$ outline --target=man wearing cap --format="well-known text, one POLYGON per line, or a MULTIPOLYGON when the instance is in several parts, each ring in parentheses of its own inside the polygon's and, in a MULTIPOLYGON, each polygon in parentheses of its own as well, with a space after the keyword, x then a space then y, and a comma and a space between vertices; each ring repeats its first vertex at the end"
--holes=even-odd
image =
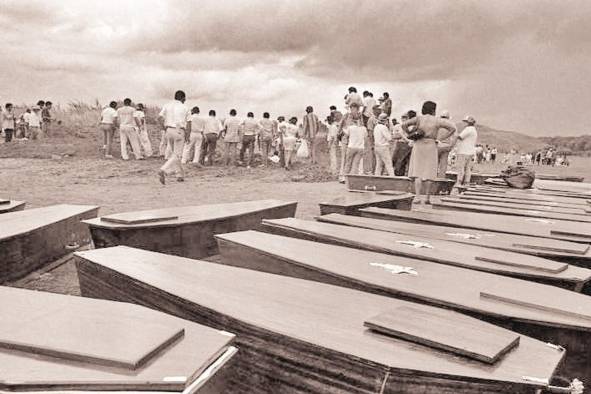
POLYGON ((456 147, 457 157, 456 161, 458 166, 458 172, 456 185, 462 185, 470 183, 472 164, 473 159, 476 151, 477 133, 475 126, 476 121, 473 117, 468 115, 462 120, 467 126, 461 131, 457 137, 456 147))
POLYGON ((385 112, 378 116, 378 124, 376 124, 373 130, 375 159, 376 164, 375 169, 375 175, 378 176, 382 175, 383 168, 385 168, 389 176, 395 176, 394 172, 390 150, 390 143, 392 139, 392 134, 388 126, 389 122, 388 116, 385 112))
MULTIPOLYGON (((437 174, 439 178, 445 178, 448 164, 448 157, 456 139, 455 132, 450 136, 447 129, 441 128, 438 132, 438 136, 448 136, 444 139, 437 139, 438 163, 438 169, 437 174)), ((443 111, 440 116, 440 118, 450 121, 450 115, 448 111, 443 111)))

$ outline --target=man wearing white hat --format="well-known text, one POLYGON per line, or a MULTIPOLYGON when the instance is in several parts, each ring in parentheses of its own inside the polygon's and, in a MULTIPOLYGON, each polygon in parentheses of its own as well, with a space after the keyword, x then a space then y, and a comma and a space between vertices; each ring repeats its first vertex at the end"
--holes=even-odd
MULTIPOLYGON (((449 136, 448 130, 443 128, 439 130, 438 135, 446 135, 447 137, 444 139, 437 139, 438 163, 438 169, 437 174, 439 178, 445 178, 448 164, 448 158, 451 150, 455 142, 455 132, 449 136)), ((450 121, 450 115, 448 111, 442 111, 440 118, 450 121)))
POLYGON ((389 121, 387 113, 383 113, 378 116, 378 123, 373 129, 375 161, 376 161, 375 173, 376 177, 382 175, 383 168, 385 168, 389 176, 395 176, 390 149, 390 143, 392 140, 392 133, 388 126, 389 121))
POLYGON ((458 134, 456 144, 457 154, 458 172, 456 185, 462 185, 470 183, 472 164, 473 158, 476 152, 477 132, 475 127, 476 121, 473 117, 468 115, 462 120, 467 126, 458 134))

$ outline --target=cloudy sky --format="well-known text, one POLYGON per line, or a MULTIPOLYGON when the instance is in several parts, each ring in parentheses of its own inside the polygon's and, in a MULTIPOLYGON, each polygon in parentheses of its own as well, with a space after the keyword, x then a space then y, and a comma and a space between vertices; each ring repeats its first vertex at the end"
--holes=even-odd
POLYGON ((332 103, 340 107, 348 85, 373 91, 376 97, 389 90, 396 115, 419 106, 426 99, 434 100, 457 119, 470 112, 484 125, 536 135, 576 135, 591 132, 591 1, 514 1, 423 0, 419 1, 273 0, 114 0, 0 0, 0 102, 28 103, 44 97, 66 105, 69 101, 98 99, 101 103, 126 97, 151 104, 160 104, 171 98, 175 89, 184 89, 189 97, 189 104, 225 112, 235 106, 242 115, 249 111, 301 115, 306 105, 313 105, 322 116, 332 103))

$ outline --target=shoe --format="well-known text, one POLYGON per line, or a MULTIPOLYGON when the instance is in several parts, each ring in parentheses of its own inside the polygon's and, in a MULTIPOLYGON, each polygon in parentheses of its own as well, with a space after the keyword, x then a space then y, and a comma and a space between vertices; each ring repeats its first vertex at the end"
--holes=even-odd
POLYGON ((162 185, 165 185, 165 176, 166 178, 164 171, 160 170, 161 171, 158 171, 159 180, 162 185))
POLYGON ((177 182, 184 182, 184 178, 180 177, 178 177, 177 180, 177 182))

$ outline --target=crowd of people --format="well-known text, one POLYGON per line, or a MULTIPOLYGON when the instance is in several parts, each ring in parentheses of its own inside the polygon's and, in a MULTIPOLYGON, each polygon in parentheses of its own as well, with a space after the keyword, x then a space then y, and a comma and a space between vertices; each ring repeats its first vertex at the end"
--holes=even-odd
POLYGON ((3 134, 5 143, 11 142, 16 139, 21 140, 35 140, 50 135, 52 120, 52 112, 51 114, 52 104, 50 101, 39 100, 37 104, 25 109, 26 110, 17 116, 13 103, 6 103, 3 108, 0 106, 1 131, 3 134))
MULTIPOLYGON (((465 116, 458 130, 447 111, 436 114, 437 104, 431 101, 424 102, 420 115, 412 110, 403 113, 398 120, 392 113, 392 100, 386 91, 376 100, 370 90, 359 94, 355 87, 350 87, 344 97, 343 112, 333 105, 324 119, 320 119, 311 106, 306 107, 302 118, 279 116, 273 120, 267 111, 258 119, 251 111, 242 119, 234 108, 220 120, 215 110, 209 110, 206 117, 198 106, 190 108, 185 104, 186 94, 177 90, 172 101, 163 106, 158 116, 160 134, 158 147, 153 148, 147 126, 145 105, 135 104, 127 97, 121 105, 113 101, 101 111, 99 123, 104 158, 113 160, 113 144, 115 133, 119 133, 121 159, 130 160, 130 154, 137 160, 160 156, 166 160, 159 172, 160 181, 165 184, 167 176, 175 174, 178 181, 184 181, 184 166, 189 164, 199 167, 214 165, 218 144, 224 143, 222 165, 254 165, 255 152, 261 152, 261 166, 280 165, 289 170, 297 157, 309 157, 312 163, 317 163, 322 148, 328 148, 330 170, 343 183, 347 174, 368 174, 394 176, 407 176, 415 178, 417 194, 424 190, 428 204, 430 191, 424 188, 424 180, 444 177, 451 157, 458 167, 458 184, 469 183, 472 164, 475 160, 496 160, 497 148, 477 146, 476 120, 471 116, 465 116)), ((17 117, 11 104, 6 104, 2 114, 2 127, 7 143, 14 138, 37 139, 50 134, 51 116, 51 102, 41 101, 17 117)))

